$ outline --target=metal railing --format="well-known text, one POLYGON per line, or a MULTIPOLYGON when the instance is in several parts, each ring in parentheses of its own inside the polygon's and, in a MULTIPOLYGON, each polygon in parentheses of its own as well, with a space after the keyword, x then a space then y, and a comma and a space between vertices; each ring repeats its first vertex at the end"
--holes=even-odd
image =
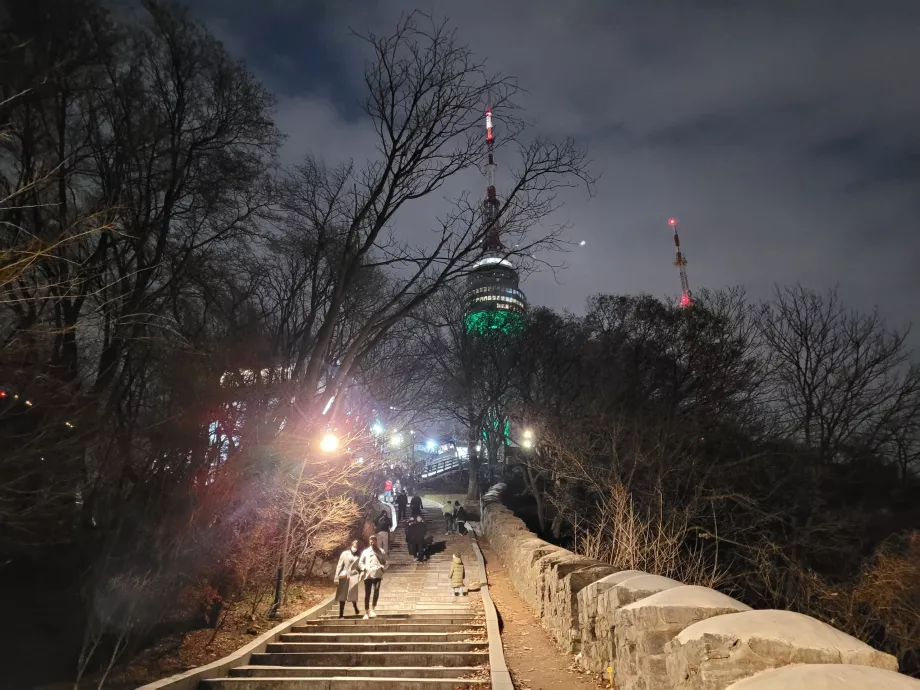
POLYGON ((455 471, 462 469, 463 465, 462 459, 455 455, 446 457, 441 456, 426 464, 422 470, 421 475, 422 479, 432 478, 448 472, 455 471))

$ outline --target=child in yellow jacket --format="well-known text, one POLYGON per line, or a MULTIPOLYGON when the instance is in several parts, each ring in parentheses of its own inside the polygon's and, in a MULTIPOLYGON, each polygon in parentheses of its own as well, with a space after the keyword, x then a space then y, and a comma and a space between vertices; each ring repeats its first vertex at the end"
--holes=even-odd
POLYGON ((452 564, 449 576, 450 581, 450 585, 453 591, 453 595, 456 596, 463 594, 465 573, 465 568, 460 555, 455 553, 453 556, 452 564))

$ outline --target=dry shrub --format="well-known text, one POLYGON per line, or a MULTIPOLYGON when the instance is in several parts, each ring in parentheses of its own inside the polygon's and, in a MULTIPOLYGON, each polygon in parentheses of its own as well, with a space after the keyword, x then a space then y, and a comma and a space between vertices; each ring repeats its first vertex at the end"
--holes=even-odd
POLYGON ((609 492, 599 500, 592 518, 575 521, 575 550, 582 555, 607 563, 621 570, 635 569, 672 578, 688 584, 716 587, 723 579, 724 573, 719 567, 716 553, 711 553, 699 545, 686 512, 667 508, 659 494, 657 507, 643 510, 637 507, 632 495, 621 483, 611 485, 609 492))
POLYGON ((853 590, 853 597, 872 631, 886 650, 898 656, 903 667, 919 671, 920 659, 920 532, 915 531, 883 544, 862 572, 853 590))

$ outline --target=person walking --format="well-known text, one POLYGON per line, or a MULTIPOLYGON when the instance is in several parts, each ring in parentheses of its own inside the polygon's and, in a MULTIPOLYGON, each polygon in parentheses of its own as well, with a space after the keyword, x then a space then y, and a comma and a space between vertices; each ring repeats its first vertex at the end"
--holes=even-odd
POLYGON ((411 518, 405 530, 405 537, 409 555, 417 560, 418 546, 419 541, 418 537, 420 530, 420 526, 416 517, 411 518))
POLYGON ((442 510, 445 524, 445 535, 449 534, 453 531, 454 515, 454 507, 448 500, 443 506, 442 510))
POLYGON ((453 596, 458 596, 464 593, 465 567, 459 554, 454 552, 452 562, 451 569, 449 574, 450 586, 452 589, 453 596))
POLYGON ((363 575, 365 592, 364 603, 365 613, 362 619, 376 618, 375 608, 378 602, 381 583, 387 563, 387 555, 378 547, 376 534, 369 537, 369 545, 361 554, 358 564, 358 569, 363 575))
POLYGON ((378 545, 383 552, 388 554, 389 534, 392 524, 388 509, 383 509, 375 521, 375 527, 378 545))
POLYGON ((457 532, 462 535, 466 535, 467 531, 466 522, 468 518, 466 511, 458 502, 455 502, 454 507, 454 520, 457 532))
POLYGON ((410 513, 413 518, 421 516, 422 511, 422 507, 423 505, 421 497, 416 493, 412 498, 410 502, 410 513))
POLYGON ((420 514, 416 518, 415 533, 416 552, 415 554, 417 562, 428 561, 427 546, 426 540, 427 538, 427 525, 420 514))
POLYGON ((358 591, 362 577, 358 568, 359 554, 359 540, 354 540, 348 549, 341 554, 336 568, 334 579, 337 585, 335 599, 339 604, 339 618, 343 618, 345 604, 351 601, 355 615, 359 614, 358 603, 358 591))
POLYGON ((388 503, 392 502, 392 492, 393 484, 391 480, 387 479, 384 486, 385 491, 384 492, 384 502, 388 503))
POLYGON ((398 511, 398 520, 404 520, 406 516, 406 510, 408 503, 408 497, 405 491, 403 490, 397 494, 396 500, 398 511))

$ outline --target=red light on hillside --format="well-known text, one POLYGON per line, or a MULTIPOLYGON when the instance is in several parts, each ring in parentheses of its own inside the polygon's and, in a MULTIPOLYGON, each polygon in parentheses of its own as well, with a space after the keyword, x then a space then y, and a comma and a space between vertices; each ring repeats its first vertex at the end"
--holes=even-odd
POLYGON ((676 221, 677 222, 675 218, 670 218, 668 222, 669 224, 669 225, 673 226, 676 225, 676 221))
POLYGON ((5 391, 0 390, 0 398, 4 398, 7 397, 7 392, 5 391))
POLYGON ((690 298, 687 294, 683 294, 680 300, 680 306, 683 307, 687 307, 689 306, 691 302, 690 298))

